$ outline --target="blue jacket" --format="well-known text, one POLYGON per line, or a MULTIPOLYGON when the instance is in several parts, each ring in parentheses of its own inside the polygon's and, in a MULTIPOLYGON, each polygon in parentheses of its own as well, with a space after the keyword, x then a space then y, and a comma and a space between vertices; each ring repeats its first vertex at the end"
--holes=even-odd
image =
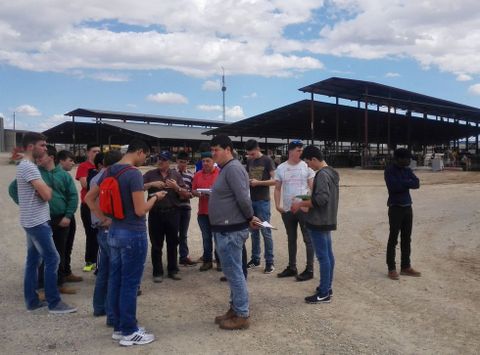
POLYGON ((409 189, 418 189, 420 185, 419 179, 415 175, 411 169, 407 167, 401 167, 395 164, 393 164, 385 169, 384 176, 389 195, 387 205, 390 206, 412 206, 412 201, 409 189))

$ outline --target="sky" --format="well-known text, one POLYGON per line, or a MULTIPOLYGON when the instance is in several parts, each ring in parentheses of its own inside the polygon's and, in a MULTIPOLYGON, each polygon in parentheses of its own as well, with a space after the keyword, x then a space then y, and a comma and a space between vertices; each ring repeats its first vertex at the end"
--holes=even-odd
POLYGON ((63 114, 77 108, 97 109, 203 119, 222 120, 221 78, 224 70, 226 85, 226 120, 231 123, 310 97, 297 89, 333 76, 376 82, 480 108, 480 2, 476 0, 301 0, 145 0, 141 1, 121 0, 0 0, 0 116, 5 118, 5 128, 12 128, 14 112, 17 129, 42 131, 70 119, 63 114))

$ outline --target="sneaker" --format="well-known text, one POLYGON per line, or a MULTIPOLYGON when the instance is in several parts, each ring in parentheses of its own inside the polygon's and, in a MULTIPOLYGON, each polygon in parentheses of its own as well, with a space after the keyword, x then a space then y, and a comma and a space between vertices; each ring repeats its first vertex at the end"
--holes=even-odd
POLYGON ((390 270, 388 273, 388 277, 392 280, 399 280, 399 275, 397 271, 395 270, 390 270))
POLYGON ((221 282, 226 282, 227 280, 228 279, 224 276, 220 277, 220 279, 221 282))
POLYGON ((163 280, 163 276, 161 275, 157 275, 159 276, 153 276, 153 282, 156 283, 161 283, 163 280))
POLYGON ((203 266, 200 266, 199 271, 206 271, 213 268, 213 266, 212 262, 205 262, 201 265, 203 266))
POLYGON ((400 275, 410 276, 415 277, 419 277, 421 276, 421 272, 419 272, 410 267, 409 268, 401 269, 400 275))
POLYGON ((94 263, 86 263, 86 264, 83 268, 83 272, 90 272, 95 270, 96 266, 96 264, 94 263))
POLYGON ((72 306, 70 306, 62 301, 60 301, 54 308, 50 309, 49 308, 49 313, 54 314, 62 314, 73 313, 77 311, 77 308, 72 306))
POLYGON ((264 273, 267 274, 274 273, 272 272, 276 269, 275 268, 273 264, 266 264, 266 266, 264 270, 264 273))
POLYGON ((27 309, 28 312, 32 312, 45 307, 49 305, 48 304, 46 301, 39 301, 37 305, 33 307, 27 309))
MULTIPOLYGON (((114 331, 112 334, 112 339, 115 340, 121 340, 123 337, 122 331, 114 331)), ((144 327, 138 327, 138 331, 146 332, 144 327)))
POLYGON ((64 281, 72 283, 79 282, 83 281, 83 278, 79 276, 77 276, 73 274, 70 274, 66 276, 64 281))
POLYGON ((185 258, 179 261, 180 265, 187 267, 192 266, 198 265, 197 264, 197 262, 193 261, 188 257, 185 258))
POLYGON ((252 259, 253 260, 251 260, 247 263, 247 267, 248 269, 252 269, 257 267, 260 266, 260 262, 257 262, 252 259))
POLYGON ((326 303, 330 303, 331 301, 331 297, 329 293, 327 295, 323 296, 316 294, 311 296, 305 297, 305 302, 309 304, 326 303))
POLYGON ((155 340, 155 336, 154 335, 150 333, 146 333, 145 329, 141 330, 139 328, 139 330, 127 336, 123 336, 119 343, 122 346, 143 345, 148 344, 154 341, 155 340))
POLYGON ((300 274, 297 275, 296 278, 297 281, 305 281, 309 280, 313 278, 313 271, 310 271, 306 270, 300 274))
POLYGON ((172 279, 173 280, 177 281, 181 280, 181 277, 178 276, 177 273, 173 272, 172 273, 168 273, 168 278, 172 279))
MULTIPOLYGON (((329 292, 328 290, 330 298, 333 299, 333 290, 331 289, 329 289, 329 292)), ((317 287, 316 290, 317 295, 320 291, 320 287, 317 287)))
POLYGON ((287 268, 277 275, 280 278, 288 277, 292 277, 297 275, 297 269, 291 268, 289 265, 287 268))

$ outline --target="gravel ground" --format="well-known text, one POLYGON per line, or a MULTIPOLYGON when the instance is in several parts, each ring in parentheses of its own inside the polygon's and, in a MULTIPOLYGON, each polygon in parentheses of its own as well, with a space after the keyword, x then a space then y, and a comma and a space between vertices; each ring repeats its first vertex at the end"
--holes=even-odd
MULTIPOLYGON (((18 223, 18 209, 9 198, 6 190, 15 173, 15 167, 6 163, 6 155, 0 155, 0 179, 2 188, 0 204, 1 231, 3 246, 0 250, 0 311, 3 354, 69 353, 88 354, 134 353, 145 354, 170 353, 180 354, 271 353, 294 354, 418 354, 480 354, 480 238, 480 177, 480 173, 449 172, 435 173, 419 171, 422 188, 413 192, 414 206, 414 226, 412 248, 413 266, 423 272, 422 278, 402 277, 400 281, 391 281, 386 277, 385 252, 388 229, 386 206, 386 190, 383 184, 383 172, 339 168, 341 179, 339 229, 333 234, 336 263, 333 300, 331 304, 307 305, 302 298, 313 293, 318 282, 318 265, 315 270, 315 280, 299 283, 291 279, 277 279, 276 274, 287 264, 287 247, 285 231, 278 213, 272 212, 272 224, 280 228, 274 233, 276 273, 269 275, 262 274, 263 267, 250 271, 248 281, 251 304, 251 328, 245 331, 222 331, 213 322, 213 318, 227 310, 229 290, 226 284, 219 282, 220 273, 216 271, 200 273, 197 268, 181 268, 181 281, 166 280, 160 284, 154 284, 151 279, 152 268, 148 258, 142 285, 143 294, 138 300, 138 320, 156 335, 157 340, 150 345, 125 349, 110 339, 112 329, 105 327, 105 318, 93 318, 91 302, 95 276, 81 272, 85 242, 82 227, 78 227, 73 256, 73 270, 85 278, 84 282, 74 285, 78 290, 78 294, 65 296, 64 300, 79 307, 76 314, 60 316, 50 315, 44 310, 28 314, 23 303, 22 279, 25 250, 25 236, 18 223)), ((192 217, 189 244, 193 259, 201 255, 201 239, 196 219, 192 217)), ((305 261, 305 250, 299 237, 299 266, 305 261)), ((194 199, 192 216, 195 216, 197 203, 194 199)))

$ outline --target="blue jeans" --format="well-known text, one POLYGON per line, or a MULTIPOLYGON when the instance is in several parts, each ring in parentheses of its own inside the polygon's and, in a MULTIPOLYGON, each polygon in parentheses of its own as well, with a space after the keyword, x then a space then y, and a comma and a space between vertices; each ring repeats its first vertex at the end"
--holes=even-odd
POLYGON ((180 262, 186 259, 189 255, 188 240, 187 242, 188 236, 187 237, 188 232, 189 224, 191 216, 191 209, 184 208, 180 208, 179 211, 180 211, 179 232, 179 258, 180 262))
POLYGON ((43 259, 44 263, 44 281, 45 295, 49 309, 55 308, 61 299, 57 285, 57 275, 60 258, 55 246, 52 236, 52 230, 48 222, 29 228, 24 228, 26 232, 27 246, 27 254, 25 267, 24 284, 24 296, 27 309, 33 309, 40 303, 36 291, 38 283, 38 269, 43 259))
POLYGON ((110 258, 108 283, 107 302, 112 313, 112 322, 115 331, 121 331, 123 335, 129 335, 138 330, 136 317, 137 295, 137 290, 140 284, 144 268, 147 252, 147 248, 148 244, 146 231, 142 232, 110 228, 107 240, 110 251, 110 258))
MULTIPOLYGON (((255 217, 256 216, 262 221, 266 221, 270 222, 271 213, 270 210, 270 200, 261 200, 259 201, 252 201, 252 205, 255 217)), ((264 257, 267 264, 274 264, 273 247, 273 242, 271 229, 267 228, 262 228, 261 231, 264 241, 264 257)), ((260 237, 260 230, 251 230, 252 250, 252 260, 259 264, 260 261, 261 252, 260 237)))
POLYGON ((246 280, 242 266, 242 251, 245 242, 248 238, 248 229, 244 229, 244 230, 232 232, 213 232, 218 253, 222 264, 222 269, 230 287, 230 300, 231 306, 236 315, 242 317, 249 317, 249 305, 248 292, 246 280))
POLYGON ((97 239, 99 247, 97 258, 97 271, 93 296, 93 303, 94 315, 107 315, 107 324, 113 324, 113 318, 111 309, 109 309, 107 300, 108 288, 110 253, 110 249, 107 240, 109 231, 103 228, 98 228, 97 239))
POLYGON ((212 262, 213 242, 213 235, 212 233, 208 215, 198 215, 197 220, 201 231, 203 244, 203 262, 212 262))
POLYGON ((319 295, 323 296, 327 295, 332 286, 335 262, 332 247, 331 231, 317 231, 309 229, 309 231, 314 247, 315 253, 319 262, 320 270, 320 282, 319 286, 317 290, 319 295))

